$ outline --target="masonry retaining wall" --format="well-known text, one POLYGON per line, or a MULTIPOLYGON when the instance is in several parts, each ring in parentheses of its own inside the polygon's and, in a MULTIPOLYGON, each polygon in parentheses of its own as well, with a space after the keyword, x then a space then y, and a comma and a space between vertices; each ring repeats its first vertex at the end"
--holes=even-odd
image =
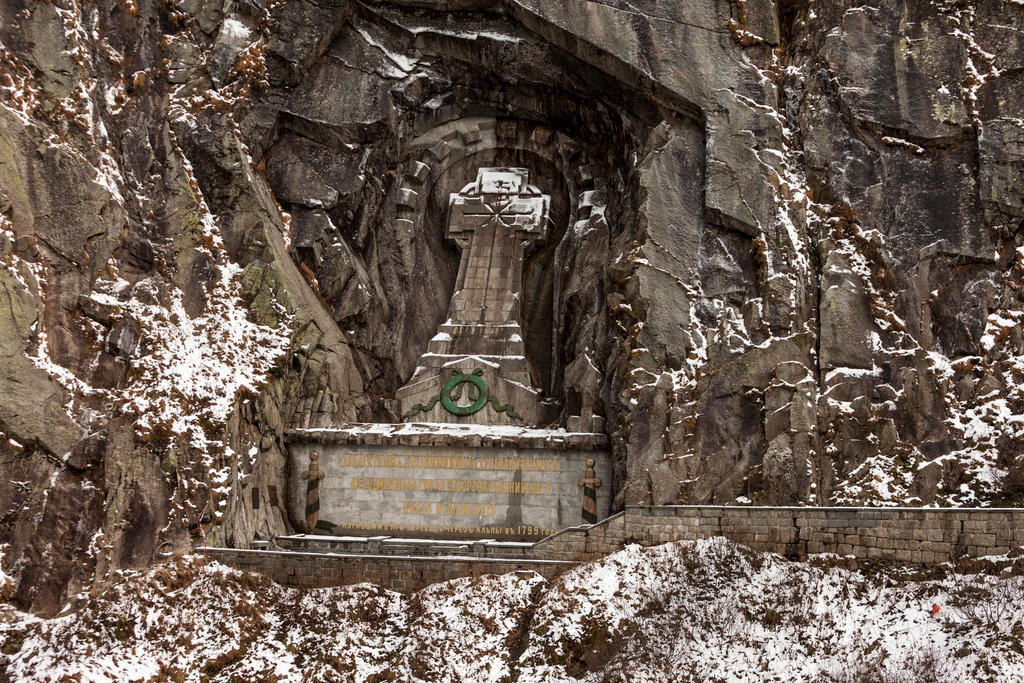
POLYGON ((327 537, 284 537, 281 542, 322 549, 326 552, 275 551, 209 548, 208 556, 237 568, 265 573, 281 584, 299 587, 316 587, 371 582, 396 591, 413 592, 430 584, 459 577, 533 570, 550 579, 581 562, 596 560, 631 543, 652 545, 679 540, 696 540, 722 536, 758 551, 778 553, 793 559, 805 559, 809 554, 832 553, 861 561, 879 560, 911 565, 928 565, 970 556, 1016 554, 1024 544, 1024 509, 844 508, 694 506, 631 507, 595 525, 568 528, 535 544, 468 542, 470 555, 382 554, 386 547, 392 553, 400 551, 401 539, 373 538, 363 544, 327 537), (500 552, 504 557, 488 556, 500 552))
POLYGON ((809 554, 832 553, 864 560, 883 560, 915 565, 945 562, 967 555, 975 557, 1004 554, 1024 545, 1024 509, 746 507, 724 506, 634 506, 596 525, 566 529, 533 545, 533 556, 553 559, 591 561, 621 548, 628 543, 651 545, 678 540, 694 540, 722 536, 758 551, 778 553, 794 559, 803 559, 809 554))

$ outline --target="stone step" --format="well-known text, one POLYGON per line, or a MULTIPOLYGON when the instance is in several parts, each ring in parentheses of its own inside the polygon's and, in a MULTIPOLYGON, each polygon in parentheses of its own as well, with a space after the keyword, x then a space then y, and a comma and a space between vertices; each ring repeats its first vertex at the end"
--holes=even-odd
POLYGON ((397 556, 456 556, 518 559, 531 556, 534 543, 489 540, 449 540, 383 536, 367 537, 297 534, 277 537, 277 545, 286 550, 352 554, 392 555, 397 556))

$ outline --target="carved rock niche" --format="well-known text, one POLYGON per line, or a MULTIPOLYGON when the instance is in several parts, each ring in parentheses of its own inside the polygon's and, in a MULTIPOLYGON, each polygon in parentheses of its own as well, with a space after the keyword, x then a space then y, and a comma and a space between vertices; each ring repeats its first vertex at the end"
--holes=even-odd
MULTIPOLYGON (((519 304, 522 347, 537 405, 515 421, 508 411, 492 411, 481 423, 563 427, 600 433, 617 408, 628 353, 630 321, 617 321, 609 314, 630 296, 617 266, 635 245, 644 190, 637 174, 654 130, 684 126, 703 170, 703 127, 694 111, 666 110, 646 93, 578 59, 505 18, 480 15, 477 37, 446 31, 440 14, 378 14, 367 8, 342 29, 323 55, 287 93, 266 139, 267 178, 278 202, 291 216, 292 255, 334 317, 351 350, 351 364, 341 369, 328 363, 305 363, 294 424, 323 427, 336 422, 347 397, 333 395, 332 373, 357 374, 362 391, 358 421, 396 423, 410 414, 406 390, 446 320, 458 279, 462 250, 449 236, 449 201, 487 168, 526 169, 529 184, 548 198, 546 236, 525 246, 519 304)), ((406 419, 472 422, 478 418, 444 416, 433 406, 406 419)), ((702 206, 702 177, 682 189, 695 195, 685 206, 702 206)), ((519 412, 512 399, 497 395, 493 409, 507 405, 519 412)), ((703 226, 702 211, 690 221, 703 226)))

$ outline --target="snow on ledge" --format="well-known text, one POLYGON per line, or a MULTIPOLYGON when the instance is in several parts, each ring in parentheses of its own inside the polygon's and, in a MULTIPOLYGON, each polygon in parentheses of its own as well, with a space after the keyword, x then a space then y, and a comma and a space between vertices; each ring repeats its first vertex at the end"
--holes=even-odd
POLYGON ((355 443, 408 443, 414 445, 417 441, 425 445, 439 445, 438 440, 468 445, 497 446, 509 445, 585 449, 604 448, 607 444, 607 436, 601 433, 571 432, 563 428, 547 429, 510 425, 483 425, 475 424, 414 422, 410 423, 348 423, 328 428, 293 429, 288 431, 287 438, 289 442, 307 442, 311 441, 355 443))

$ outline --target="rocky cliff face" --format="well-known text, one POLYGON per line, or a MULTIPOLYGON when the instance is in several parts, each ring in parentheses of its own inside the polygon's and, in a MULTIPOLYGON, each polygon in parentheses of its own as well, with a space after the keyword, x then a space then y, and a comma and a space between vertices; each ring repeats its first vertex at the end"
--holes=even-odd
POLYGON ((399 419, 394 397, 445 316, 458 265, 458 250, 444 239, 445 202, 484 166, 528 166, 533 182, 552 198, 550 239, 527 256, 523 308, 526 350, 542 379, 554 426, 591 411, 604 417, 616 460, 615 503, 1015 504, 1024 492, 1024 193, 1024 6, 1017 0, 876 3, 754 0, 640 3, 519 0, 278 0, 7 1, 0 9, 0 285, 0 541, 8 541, 15 603, 46 613, 114 567, 146 565, 160 544, 184 550, 201 537, 231 545, 287 531, 282 433, 288 426, 399 419))

